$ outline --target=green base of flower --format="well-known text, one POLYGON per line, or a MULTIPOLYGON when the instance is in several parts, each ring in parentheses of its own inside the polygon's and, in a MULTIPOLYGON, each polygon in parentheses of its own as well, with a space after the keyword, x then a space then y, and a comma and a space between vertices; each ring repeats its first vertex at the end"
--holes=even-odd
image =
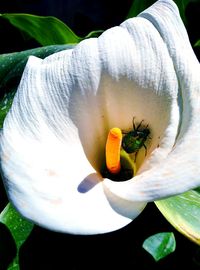
POLYGON ((101 171, 102 176, 105 178, 107 178, 114 181, 125 181, 130 179, 133 178, 136 172, 136 166, 132 159, 130 157, 128 153, 126 153, 122 148, 120 155, 120 159, 121 169, 119 173, 115 174, 110 173, 105 164, 104 165, 101 171))

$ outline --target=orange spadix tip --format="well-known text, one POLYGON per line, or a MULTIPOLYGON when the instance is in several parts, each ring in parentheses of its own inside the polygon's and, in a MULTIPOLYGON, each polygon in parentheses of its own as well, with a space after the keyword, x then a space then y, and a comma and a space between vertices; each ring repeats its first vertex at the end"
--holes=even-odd
POLYGON ((119 173, 120 169, 121 169, 120 160, 120 152, 122 140, 122 132, 119 128, 115 127, 110 130, 107 138, 106 147, 106 166, 110 173, 115 174, 119 173))

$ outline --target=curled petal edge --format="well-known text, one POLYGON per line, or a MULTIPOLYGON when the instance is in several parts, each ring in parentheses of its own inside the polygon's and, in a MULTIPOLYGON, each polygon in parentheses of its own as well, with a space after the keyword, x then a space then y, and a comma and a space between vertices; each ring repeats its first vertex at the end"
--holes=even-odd
POLYGON ((200 145, 200 137, 199 139, 200 129, 199 117, 200 111, 200 65, 192 49, 184 26, 181 20, 176 6, 173 1, 162 0, 157 2, 151 7, 140 14, 139 16, 148 20, 152 23, 160 34, 167 46, 170 55, 172 59, 179 83, 179 93, 180 99, 179 103, 180 109, 180 122, 179 131, 174 145, 170 152, 162 162, 149 170, 143 172, 137 175, 132 179, 126 182, 114 183, 108 179, 105 179, 104 184, 106 189, 120 197, 132 201, 153 201, 176 195, 200 186, 200 159, 199 155, 200 145))

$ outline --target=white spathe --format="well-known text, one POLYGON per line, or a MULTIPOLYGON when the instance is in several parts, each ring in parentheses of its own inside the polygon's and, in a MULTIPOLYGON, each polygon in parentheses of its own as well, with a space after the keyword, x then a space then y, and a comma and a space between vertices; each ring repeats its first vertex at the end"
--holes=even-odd
POLYGON ((9 198, 21 214, 40 225, 56 231, 79 234, 92 234, 108 232, 119 229, 132 221, 143 209, 148 201, 156 200, 179 193, 200 185, 198 152, 200 148, 200 128, 197 118, 199 113, 200 67, 194 55, 176 6, 172 0, 161 0, 135 18, 126 21, 118 27, 107 30, 98 38, 89 39, 82 42, 73 49, 54 54, 42 60, 33 56, 29 58, 11 109, 5 120, 0 142, 2 174, 9 198), (116 126, 124 130, 130 130, 134 115, 137 123, 144 119, 151 129, 151 139, 148 146, 148 156, 144 157, 144 150, 140 151, 137 161, 139 172, 133 179, 123 182, 114 182, 108 179, 103 179, 100 173, 104 160, 105 144, 109 129, 116 126))

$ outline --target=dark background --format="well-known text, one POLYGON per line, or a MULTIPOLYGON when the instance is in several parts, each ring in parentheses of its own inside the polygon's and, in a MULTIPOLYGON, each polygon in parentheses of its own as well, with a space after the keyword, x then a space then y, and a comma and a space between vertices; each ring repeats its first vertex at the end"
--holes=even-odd
MULTIPOLYGON (((20 250, 20 260, 21 270, 39 270, 68 269, 72 270, 89 269, 107 269, 168 270, 175 270, 183 267, 190 270, 200 269, 200 250, 198 246, 183 236, 172 227, 162 215, 152 202, 145 209, 140 216, 135 219, 131 224, 115 232, 102 235, 90 236, 77 236, 52 232, 39 227, 35 226, 30 236, 20 250), (156 263, 153 259, 142 247, 143 241, 150 235, 160 232, 167 232, 169 231, 174 232, 177 244, 176 251, 160 261, 156 263)), ((112 0, 92 0, 35 0, 29 1, 11 0, 1 1, 0 2, 0 13, 8 13, 13 12, 37 14, 38 15, 52 15, 57 17, 63 21, 79 36, 84 36, 93 30, 103 30, 119 24, 124 20, 132 4, 132 0, 126 0, 119 2, 112 0)), ((21 33, 6 21, 0 18, 0 53, 19 51, 40 46, 37 42, 30 39, 21 33)), ((200 14, 200 4, 197 2, 189 5, 186 10, 186 16, 188 21, 187 26, 188 32, 192 45, 200 38, 199 22, 200 14)), ((15 252, 14 244, 11 239, 8 241, 9 234, 6 228, 2 227, 0 231, 0 239, 1 243, 5 243, 4 247, 0 246, 0 270, 5 269, 9 257, 14 256, 15 252)), ((2 181, 0 181, 0 212, 7 203, 7 198, 3 186, 2 181)), ((195 49, 195 53, 200 60, 199 49, 195 49)))
MULTIPOLYGON (((105 30, 113 26, 119 25, 125 18, 132 4, 133 0, 125 0, 121 1, 111 0, 0 0, 0 13, 27 13, 44 16, 56 16, 64 22, 78 35, 83 36, 87 35, 90 31, 97 30, 105 30)), ((19 34, 19 30, 10 25, 8 21, 1 19, 0 28, 0 33, 1 37, 0 41, 0 52, 11 52, 39 46, 36 42, 27 38, 23 35, 19 34)), ((192 0, 193 2, 189 3, 186 9, 187 26, 188 32, 192 45, 200 38, 199 22, 200 14, 200 0, 192 0)), ((199 58, 200 56, 200 49, 194 48, 199 58)), ((153 0, 145 0, 145 2, 153 3, 153 0)))

